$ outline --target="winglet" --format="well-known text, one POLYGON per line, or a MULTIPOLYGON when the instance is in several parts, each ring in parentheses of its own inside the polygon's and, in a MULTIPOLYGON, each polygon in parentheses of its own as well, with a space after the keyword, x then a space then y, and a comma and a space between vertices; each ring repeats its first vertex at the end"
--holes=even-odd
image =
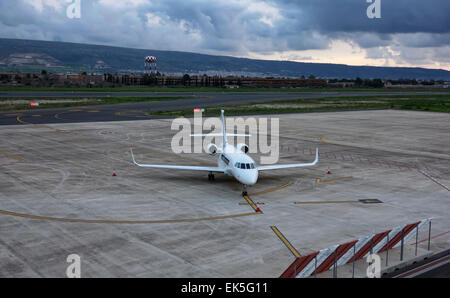
POLYGON ((130 148, 130 150, 133 162, 135 165, 139 166, 139 165, 135 160, 132 148, 130 148))
POLYGON ((316 156, 315 160, 313 164, 316 165, 319 161, 319 149, 317 146, 316 151, 316 156))

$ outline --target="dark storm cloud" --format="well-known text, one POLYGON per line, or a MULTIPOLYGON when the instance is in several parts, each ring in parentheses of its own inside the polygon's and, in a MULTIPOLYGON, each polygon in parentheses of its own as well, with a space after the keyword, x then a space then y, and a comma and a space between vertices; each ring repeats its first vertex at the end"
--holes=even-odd
MULTIPOLYGON (((54 3, 58 0, 20 0, 12 1, 0 0, 0 37, 39 39, 92 43, 136 47, 228 54, 244 56, 250 53, 268 54, 277 52, 328 48, 333 40, 342 40, 351 42, 368 49, 380 47, 393 46, 400 52, 405 48, 421 48, 432 47, 437 48, 450 45, 450 0, 382 0, 382 19, 369 19, 366 14, 367 7, 371 4, 363 0, 274 0, 270 1, 244 0, 195 0, 189 1, 173 0, 123 1, 101 0, 82 0, 82 18, 78 20, 69 20, 65 14, 66 0, 60 0, 59 8, 44 4, 41 11, 30 4, 31 2, 54 3)), ((377 56, 375 49, 368 55, 377 56)))
POLYGON ((286 14, 293 18, 297 15, 302 15, 298 20, 299 27, 319 30, 325 32, 364 32, 387 33, 414 33, 418 32, 439 33, 446 33, 450 32, 450 1, 446 0, 431 0, 427 1, 421 0, 381 0, 382 19, 374 20, 367 18, 366 11, 370 4, 363 0, 300 0, 294 1, 284 0, 276 1, 282 9, 286 11, 286 14))

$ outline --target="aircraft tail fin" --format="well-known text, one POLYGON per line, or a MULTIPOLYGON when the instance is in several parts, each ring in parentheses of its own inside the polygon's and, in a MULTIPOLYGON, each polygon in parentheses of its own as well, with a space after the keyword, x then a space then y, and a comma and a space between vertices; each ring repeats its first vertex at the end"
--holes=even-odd
POLYGON ((225 152, 225 150, 227 143, 226 125, 224 114, 224 110, 221 110, 221 114, 222 128, 223 143, 222 148, 223 146, 223 152, 225 152))
POLYGON ((222 137, 223 139, 223 148, 222 146, 223 151, 225 150, 227 143, 227 137, 251 137, 251 134, 237 134, 231 133, 233 134, 228 134, 226 131, 226 125, 224 113, 224 110, 221 111, 222 132, 221 134, 214 133, 202 134, 190 134, 190 137, 222 137))

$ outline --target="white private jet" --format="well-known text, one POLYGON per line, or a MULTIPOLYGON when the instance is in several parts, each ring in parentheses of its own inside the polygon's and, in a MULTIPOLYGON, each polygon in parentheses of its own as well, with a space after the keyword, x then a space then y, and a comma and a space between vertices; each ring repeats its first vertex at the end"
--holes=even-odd
MULTIPOLYGON (((181 166, 173 165, 158 165, 140 164, 135 161, 132 149, 131 149, 131 154, 134 164, 140 167, 162 169, 179 170, 200 171, 209 172, 208 180, 214 180, 214 173, 223 173, 232 176, 243 185, 243 195, 247 196, 247 186, 255 185, 258 179, 259 171, 275 170, 282 169, 302 167, 308 167, 315 166, 319 160, 319 152, 317 147, 315 161, 311 163, 278 165, 256 166, 252 158, 248 155, 249 147, 245 144, 239 144, 235 147, 227 143, 227 136, 240 136, 242 135, 231 134, 227 134, 225 123, 224 112, 222 109, 222 131, 223 143, 222 148, 218 148, 215 144, 210 144, 207 148, 208 153, 213 156, 219 154, 218 163, 218 167, 181 166)), ((208 136, 217 136, 213 134, 208 134, 208 136)), ((194 137, 198 135, 190 135, 194 137)))

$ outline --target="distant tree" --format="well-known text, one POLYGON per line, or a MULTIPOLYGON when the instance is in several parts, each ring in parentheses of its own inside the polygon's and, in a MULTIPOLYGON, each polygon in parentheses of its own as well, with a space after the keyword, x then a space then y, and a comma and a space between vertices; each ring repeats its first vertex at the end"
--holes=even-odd
POLYGON ((426 81, 426 80, 421 83, 424 85, 430 86, 435 85, 435 81, 434 80, 426 81))
POLYGON ((369 80, 364 80, 364 84, 363 85, 367 87, 376 88, 380 88, 384 87, 384 84, 382 80, 380 79, 376 79, 372 80, 368 79, 369 80))
POLYGON ((188 83, 190 86, 190 81, 191 79, 189 75, 188 74, 184 74, 182 81, 183 81, 183 85, 187 85, 188 83))
POLYGON ((359 77, 357 77, 355 81, 355 85, 358 86, 362 86, 363 84, 363 80, 359 77))
POLYGON ((41 73, 41 75, 47 75, 48 74, 46 70, 42 70, 41 73))
POLYGON ((310 81, 311 80, 317 79, 316 78, 312 73, 309 77, 310 81))
POLYGON ((374 86, 372 87, 377 88, 383 88, 384 86, 384 84, 382 80, 380 79, 375 79, 374 81, 373 79, 373 84, 374 86))

